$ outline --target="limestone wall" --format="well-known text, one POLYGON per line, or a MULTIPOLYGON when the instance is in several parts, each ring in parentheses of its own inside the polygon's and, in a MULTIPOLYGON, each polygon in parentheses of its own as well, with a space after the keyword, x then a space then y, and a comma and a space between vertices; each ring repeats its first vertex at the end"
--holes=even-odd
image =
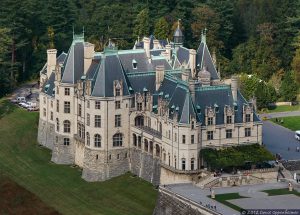
POLYGON ((187 174, 177 173, 175 173, 163 167, 161 167, 161 173, 160 180, 161 184, 165 185, 169 184, 186 183, 192 183, 192 176, 187 174))
POLYGON ((54 129, 55 129, 54 125, 40 118, 39 120, 38 135, 38 143, 50 149, 53 149, 55 138, 55 133, 54 129))
POLYGON ((51 161, 58 164, 74 164, 75 162, 75 142, 74 138, 71 138, 69 136, 65 136, 56 134, 56 135, 53 148, 51 161), (70 143, 69 145, 64 145, 64 138, 70 138, 70 143))

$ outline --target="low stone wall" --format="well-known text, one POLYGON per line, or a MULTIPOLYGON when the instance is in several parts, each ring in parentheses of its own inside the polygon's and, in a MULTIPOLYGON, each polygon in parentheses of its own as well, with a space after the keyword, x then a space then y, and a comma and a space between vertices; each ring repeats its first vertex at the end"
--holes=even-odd
POLYGON ((159 185, 160 183, 160 174, 161 172, 160 161, 159 159, 154 157, 150 154, 143 152, 140 150, 135 149, 131 149, 130 154, 130 160, 131 172, 136 175, 153 184, 154 185, 159 185))
POLYGON ((75 142, 74 138, 70 138, 69 136, 65 136, 56 134, 56 136, 57 142, 55 139, 53 148, 51 161, 58 164, 74 164, 75 162, 75 142), (68 146, 66 145, 64 145, 64 138, 69 138, 70 140, 70 142, 68 146))
POLYGON ((207 215, 220 214, 215 211, 210 210, 200 206, 190 200, 173 193, 170 192, 161 188, 160 187, 159 194, 153 214, 154 215, 207 215))
POLYGON ((55 128, 54 124, 48 123, 48 122, 43 120, 40 118, 39 120, 38 135, 37 139, 39 144, 40 144, 52 150, 54 146, 55 138, 55 128))

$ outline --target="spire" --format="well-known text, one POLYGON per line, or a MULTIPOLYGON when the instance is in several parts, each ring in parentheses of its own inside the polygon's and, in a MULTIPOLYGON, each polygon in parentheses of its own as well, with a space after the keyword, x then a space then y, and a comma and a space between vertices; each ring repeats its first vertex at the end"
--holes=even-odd
POLYGON ((177 29, 180 29, 180 20, 182 19, 178 19, 177 24, 177 29))
POLYGON ((183 34, 180 28, 180 23, 181 19, 178 19, 177 26, 177 28, 175 32, 174 33, 173 37, 174 43, 180 46, 181 44, 182 46, 183 40, 183 34))
POLYGON ((206 28, 202 31, 201 36, 201 42, 206 43, 206 40, 207 28, 206 28))

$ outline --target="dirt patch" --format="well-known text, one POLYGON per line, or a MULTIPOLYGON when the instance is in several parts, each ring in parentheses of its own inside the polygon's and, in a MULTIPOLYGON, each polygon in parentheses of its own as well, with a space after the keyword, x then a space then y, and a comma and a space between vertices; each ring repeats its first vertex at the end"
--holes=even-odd
POLYGON ((51 207, 49 207, 36 196, 32 193, 17 184, 8 178, 0 176, 0 214, 17 215, 21 214, 24 215, 61 215, 51 207))

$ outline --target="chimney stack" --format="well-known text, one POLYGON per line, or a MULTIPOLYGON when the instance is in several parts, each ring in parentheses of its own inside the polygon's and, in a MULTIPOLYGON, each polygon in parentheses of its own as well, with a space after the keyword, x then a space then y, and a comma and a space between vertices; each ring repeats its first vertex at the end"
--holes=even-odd
POLYGON ((153 39, 153 45, 154 43, 153 49, 159 49, 159 40, 155 39, 154 41, 153 39))
POLYGON ((168 61, 170 61, 172 56, 172 53, 171 46, 172 45, 168 44, 166 46, 166 57, 168 61))
POLYGON ((92 61, 94 54, 94 44, 93 44, 86 42, 84 46, 84 74, 86 74, 92 62, 92 61))
POLYGON ((164 79, 164 75, 165 69, 163 65, 159 65, 161 66, 156 66, 156 90, 158 90, 160 86, 164 79))
POLYGON ((238 80, 237 76, 232 76, 231 81, 231 88, 234 102, 237 102, 237 96, 238 84, 238 80))
POLYGON ((195 78, 196 78, 196 51, 194 49, 190 49, 189 52, 189 64, 191 71, 192 77, 195 78))
POLYGON ((52 72, 55 71, 56 65, 56 60, 57 50, 55 49, 48 49, 47 52, 47 77, 49 78, 52 72))
POLYGON ((150 53, 150 39, 146 37, 144 37, 143 41, 144 45, 144 49, 148 58, 149 60, 151 56, 150 53))

